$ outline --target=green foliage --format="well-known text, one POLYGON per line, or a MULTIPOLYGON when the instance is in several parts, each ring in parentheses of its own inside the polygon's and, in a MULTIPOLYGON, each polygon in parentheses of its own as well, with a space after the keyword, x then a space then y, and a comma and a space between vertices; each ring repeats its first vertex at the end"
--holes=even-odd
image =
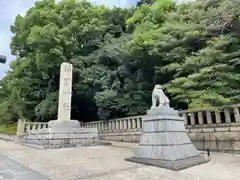
POLYGON ((24 16, 18 15, 11 29, 14 35, 11 44, 12 53, 16 56, 16 60, 11 63, 11 68, 6 77, 0 81, 0 123, 9 123, 16 122, 18 118, 34 121, 45 121, 56 119, 57 109, 60 64, 65 61, 74 64, 73 80, 72 119, 78 119, 82 121, 90 121, 97 120, 99 116, 103 119, 142 114, 149 108, 151 101, 151 92, 154 84, 159 83, 165 86, 167 95, 170 97, 172 106, 179 109, 196 108, 221 105, 239 102, 240 98, 240 66, 239 27, 240 5, 232 0, 204 0, 176 5, 173 0, 154 0, 140 1, 136 9, 125 9, 117 8, 109 9, 103 6, 96 6, 84 1, 62 1, 56 4, 54 0, 45 0, 37 2, 24 16))
POLYGON ((153 4, 156 0, 141 0, 137 3, 137 7, 142 6, 144 4, 149 4, 149 5, 153 4))
POLYGON ((15 125, 11 124, 13 125, 1 125, 0 128, 0 134, 15 135, 16 133, 17 126, 14 124, 15 125))
MULTIPOLYGON (((78 2, 73 0, 71 1, 63 1, 57 4, 52 0, 43 0, 45 1, 36 2, 34 7, 30 9, 24 17, 17 15, 14 25, 10 28, 14 34, 11 44, 12 53, 18 57, 11 65, 11 69, 7 77, 9 82, 5 83, 6 89, 3 93, 6 93, 5 104, 0 104, 7 110, 2 112, 1 118, 4 119, 8 108, 12 115, 29 120, 46 121, 52 119, 56 119, 57 109, 59 76, 60 64, 64 61, 73 63, 74 67, 72 117, 74 119, 91 120, 96 118, 96 106, 94 100, 95 93, 110 86, 103 81, 113 76, 105 71, 98 72, 101 68, 101 61, 107 61, 108 55, 105 58, 101 53, 101 47, 110 46, 125 32, 125 25, 126 19, 132 15, 132 10, 116 8, 110 10, 102 6, 97 7, 85 1, 78 2), (92 76, 93 82, 89 82, 92 76)), ((117 68, 118 64, 112 64, 112 71, 117 68)), ((116 56, 112 53, 111 56, 116 56)))
POLYGON ((163 55, 163 60, 168 62, 163 69, 172 73, 173 78, 166 86, 169 93, 179 102, 186 102, 192 108, 214 106, 238 102, 240 97, 239 78, 239 66, 233 63, 239 56, 239 39, 238 26, 236 20, 239 16, 238 6, 231 0, 225 1, 198 1, 194 3, 179 5, 176 11, 169 14, 168 20, 165 23, 159 30, 160 34, 155 40, 156 48, 156 54, 163 55), (177 63, 180 65, 178 68, 175 64, 177 63), (176 69, 170 68, 174 65, 176 69), (160 46, 156 43, 161 42, 160 46), (179 55, 179 49, 182 53, 179 55), (168 38, 165 40, 166 35, 168 38), (164 53, 162 50, 164 47, 164 53))

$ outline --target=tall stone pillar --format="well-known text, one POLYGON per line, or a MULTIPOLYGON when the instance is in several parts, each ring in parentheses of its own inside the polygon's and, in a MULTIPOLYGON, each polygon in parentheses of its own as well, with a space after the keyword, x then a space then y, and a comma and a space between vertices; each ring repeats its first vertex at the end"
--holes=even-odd
POLYGON ((60 75, 59 93, 58 112, 58 120, 70 120, 71 111, 71 107, 72 89, 72 68, 73 70, 72 64, 64 62, 61 64, 60 75))
POLYGON ((72 72, 73 68, 72 64, 64 62, 61 65, 60 74, 59 93, 58 116, 57 120, 52 120, 48 122, 48 128, 41 129, 35 134, 30 134, 23 139, 29 144, 35 145, 39 146, 39 145, 45 148, 54 148, 71 147, 95 145, 100 145, 98 130, 96 127, 96 124, 92 123, 91 126, 95 128, 82 128, 80 122, 77 120, 71 120, 71 109, 72 87, 72 72))

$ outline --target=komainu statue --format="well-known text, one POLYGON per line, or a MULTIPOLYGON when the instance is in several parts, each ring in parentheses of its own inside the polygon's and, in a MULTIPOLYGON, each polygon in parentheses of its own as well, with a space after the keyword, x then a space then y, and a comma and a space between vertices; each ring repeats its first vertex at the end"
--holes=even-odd
POLYGON ((156 107, 160 107, 165 106, 169 107, 169 102, 170 102, 168 98, 165 94, 162 89, 162 86, 160 85, 155 85, 155 86, 152 93, 152 104, 151 109, 152 109, 156 107))

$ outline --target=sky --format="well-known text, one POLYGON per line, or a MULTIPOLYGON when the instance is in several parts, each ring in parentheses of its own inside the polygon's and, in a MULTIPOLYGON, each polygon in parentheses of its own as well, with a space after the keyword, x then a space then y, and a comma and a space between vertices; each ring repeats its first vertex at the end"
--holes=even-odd
MULTIPOLYGON (((34 5, 35 0, 0 0, 1 9, 0 12, 0 54, 3 55, 7 56, 7 60, 6 64, 0 64, 0 79, 2 79, 6 73, 9 67, 9 65, 15 58, 15 57, 11 55, 10 48, 10 43, 12 35, 10 31, 10 27, 14 22, 15 18, 18 14, 23 15, 24 15, 26 11, 34 5)), ((109 7, 115 6, 122 7, 130 7, 135 5, 139 0, 88 0, 97 4, 104 4, 109 7)), ((183 0, 177 0, 180 1, 185 1, 183 0)), ((55 0, 58 1, 60 0, 55 0)))

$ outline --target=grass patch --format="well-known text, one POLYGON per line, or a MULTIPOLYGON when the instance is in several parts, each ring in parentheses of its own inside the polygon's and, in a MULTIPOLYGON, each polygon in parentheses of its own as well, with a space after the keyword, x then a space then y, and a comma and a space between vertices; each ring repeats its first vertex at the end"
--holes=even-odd
POLYGON ((0 134, 12 135, 16 135, 16 131, 17 127, 15 124, 10 124, 12 125, 0 125, 0 134))

